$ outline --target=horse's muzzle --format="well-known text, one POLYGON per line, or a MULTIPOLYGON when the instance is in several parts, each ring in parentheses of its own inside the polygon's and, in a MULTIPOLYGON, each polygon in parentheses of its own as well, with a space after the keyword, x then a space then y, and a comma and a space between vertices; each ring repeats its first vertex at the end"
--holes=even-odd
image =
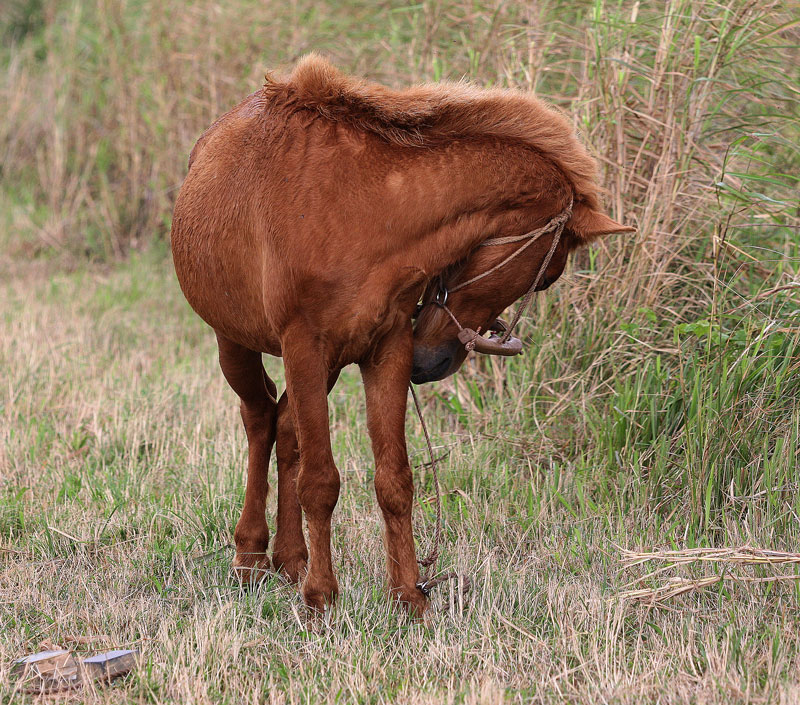
POLYGON ((430 347, 426 345, 415 345, 412 368, 411 381, 416 384, 437 381, 443 379, 457 370, 465 356, 462 345, 455 339, 451 339, 434 347, 430 347))
POLYGON ((411 381, 415 384, 420 384, 428 382, 437 381, 447 376, 452 363, 452 357, 447 356, 431 367, 426 367, 415 363, 412 369, 411 381))

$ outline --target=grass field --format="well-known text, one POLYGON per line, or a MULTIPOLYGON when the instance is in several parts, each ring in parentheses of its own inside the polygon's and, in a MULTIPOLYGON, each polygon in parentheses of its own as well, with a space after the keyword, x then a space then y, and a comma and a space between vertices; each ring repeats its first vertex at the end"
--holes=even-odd
MULTIPOLYGON (((791 703, 800 701, 800 576, 795 563, 744 565, 730 560, 629 562, 622 550, 657 551, 750 547, 792 553, 800 542, 800 190, 800 30, 797 3, 787 2, 433 2, 174 2, 14 0, 0 16, 0 322, 0 664, 0 703, 32 702, 8 678, 13 659, 52 644, 87 652, 128 646, 142 652, 136 672, 112 687, 65 697, 66 702, 219 703, 643 703, 791 703), (348 369, 330 396, 332 439, 344 486, 334 518, 334 558, 343 598, 324 624, 307 621, 298 592, 274 575, 253 591, 242 591, 229 574, 233 529, 243 499, 246 445, 236 399, 218 371, 213 334, 190 310, 177 287, 166 247, 171 207, 193 140, 216 115, 259 86, 264 69, 287 64, 309 49, 321 49, 342 67, 393 84, 453 77, 534 90, 567 109, 600 160, 610 214, 639 228, 634 237, 614 237, 575 257, 561 281, 538 302, 523 329, 528 352, 514 360, 472 360, 452 379, 419 389, 441 464, 445 545, 441 565, 471 578, 474 588, 463 597, 453 584, 438 587, 430 626, 419 625, 391 610, 383 594, 383 552, 360 378, 348 369)), ((417 488, 416 528, 424 553, 435 514, 421 428, 410 413, 407 425, 417 488)), ((270 376, 283 380, 279 360, 264 359, 270 376)), ((274 534, 275 495, 267 505, 274 534)))

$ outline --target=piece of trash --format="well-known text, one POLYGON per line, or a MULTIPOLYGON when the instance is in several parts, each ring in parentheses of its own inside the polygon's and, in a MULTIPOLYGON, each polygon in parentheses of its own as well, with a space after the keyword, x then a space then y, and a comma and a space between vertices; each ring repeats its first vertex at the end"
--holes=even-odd
POLYGON ((23 689, 27 692, 39 692, 46 693, 73 688, 78 677, 78 666, 77 662, 70 652, 65 650, 51 650, 30 655, 15 662, 11 670, 12 675, 22 681, 23 689))
POLYGON ((82 665, 85 676, 89 676, 91 680, 111 680, 127 673, 133 669, 138 651, 134 650, 112 650, 83 660, 82 665))
POLYGON ((103 653, 81 660, 77 659, 71 652, 64 650, 51 650, 30 655, 15 661, 10 673, 20 681, 22 690, 27 693, 50 693, 79 688, 91 682, 110 681, 131 671, 135 665, 138 650, 115 650, 103 653))

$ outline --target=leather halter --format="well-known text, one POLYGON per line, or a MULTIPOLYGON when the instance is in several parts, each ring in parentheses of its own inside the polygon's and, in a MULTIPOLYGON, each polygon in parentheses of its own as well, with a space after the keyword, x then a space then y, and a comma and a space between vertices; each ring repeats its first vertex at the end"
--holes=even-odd
MULTIPOLYGON (((490 238, 481 243, 481 247, 502 245, 517 242, 525 243, 500 262, 486 271, 460 283, 448 290, 441 281, 435 297, 429 302, 445 310, 459 330, 458 338, 468 352, 474 350, 481 353, 505 356, 512 356, 522 353, 522 341, 511 334, 529 303, 546 270, 559 243, 565 226, 572 214, 573 199, 567 207, 542 227, 520 236, 490 238), (447 305, 448 294, 462 289, 494 273, 518 256, 542 236, 554 232, 552 244, 531 286, 523 296, 523 300, 510 324, 498 319, 488 328, 492 334, 488 339, 481 335, 480 327, 477 331, 462 326, 447 305)), ((424 303, 417 312, 423 308, 424 303)))

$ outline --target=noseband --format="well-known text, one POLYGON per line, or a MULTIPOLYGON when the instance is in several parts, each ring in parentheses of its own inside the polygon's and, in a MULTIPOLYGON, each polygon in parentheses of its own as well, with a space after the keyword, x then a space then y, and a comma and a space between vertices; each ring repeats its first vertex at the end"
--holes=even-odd
POLYGON ((565 226, 572 214, 573 202, 571 198, 569 205, 561 212, 542 227, 520 236, 490 238, 481 243, 481 247, 495 246, 521 242, 525 242, 504 259, 486 271, 456 285, 448 290, 441 281, 439 289, 431 302, 446 311, 458 329, 458 338, 468 352, 474 350, 481 353, 505 356, 512 356, 522 353, 522 341, 510 335, 527 308, 546 270, 559 243, 565 226), (517 257, 541 237, 551 232, 554 233, 552 244, 532 284, 522 298, 522 302, 509 325, 498 318, 489 328, 491 334, 489 338, 484 338, 481 334, 480 328, 476 331, 462 326, 447 305, 449 295, 491 275, 517 257))

